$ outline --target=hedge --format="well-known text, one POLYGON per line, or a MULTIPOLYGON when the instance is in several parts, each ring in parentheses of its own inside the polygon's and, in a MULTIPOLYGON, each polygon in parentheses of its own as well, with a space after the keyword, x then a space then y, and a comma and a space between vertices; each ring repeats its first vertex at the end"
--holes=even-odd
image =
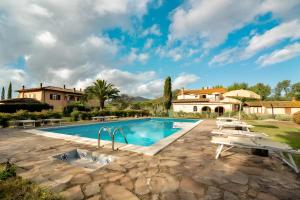
POLYGON ((112 115, 120 117, 127 117, 144 116, 149 116, 150 114, 148 110, 124 110, 112 111, 105 110, 101 111, 93 111, 91 112, 92 116, 107 116, 112 115))
POLYGON ((48 105, 50 104, 42 103, 38 104, 34 103, 15 103, 11 104, 0 104, 0 112, 5 113, 14 113, 18 111, 19 110, 26 110, 30 112, 39 112, 43 110, 53 109, 53 106, 48 105))
POLYGON ((51 110, 44 110, 41 112, 29 112, 25 110, 21 110, 17 112, 12 114, 13 113, 0 113, 0 126, 5 127, 6 127, 9 125, 9 121, 16 120, 35 119, 33 120, 40 119, 59 118, 63 117, 62 116, 62 113, 58 112, 55 112, 51 110))
POLYGON ((70 104, 72 105, 68 105, 64 108, 63 112, 64 116, 70 116, 71 113, 75 110, 77 110, 81 112, 88 112, 92 110, 88 107, 82 104, 70 104))

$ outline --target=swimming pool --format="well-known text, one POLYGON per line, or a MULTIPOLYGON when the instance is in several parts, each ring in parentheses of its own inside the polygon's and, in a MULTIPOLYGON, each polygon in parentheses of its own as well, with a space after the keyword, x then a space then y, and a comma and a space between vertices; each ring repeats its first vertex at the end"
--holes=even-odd
MULTIPOLYGON (((128 141, 128 144, 146 147, 150 146, 155 144, 161 140, 170 136, 184 129, 190 128, 196 124, 200 120, 190 119, 184 119, 162 118, 148 118, 144 119, 139 119, 110 122, 98 123, 83 125, 69 126, 52 128, 48 128, 40 129, 43 131, 74 136, 76 136, 93 139, 98 139, 98 132, 101 127, 107 127, 113 129, 118 127, 122 128, 126 137, 128 141)), ((116 134, 115 141, 119 143, 125 143, 124 139, 121 134, 116 134)), ((110 135, 106 134, 101 134, 101 140, 111 141, 110 135)))

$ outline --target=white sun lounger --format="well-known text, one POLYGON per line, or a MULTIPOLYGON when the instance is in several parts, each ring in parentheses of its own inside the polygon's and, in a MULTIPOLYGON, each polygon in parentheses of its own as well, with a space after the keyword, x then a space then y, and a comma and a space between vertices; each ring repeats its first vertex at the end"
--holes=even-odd
POLYGON ((216 117, 217 121, 229 122, 234 121, 240 121, 238 119, 231 117, 217 117, 217 119, 216 117))
POLYGON ((238 130, 226 129, 220 130, 216 129, 218 130, 214 130, 210 133, 217 135, 224 136, 224 137, 233 136, 250 137, 259 138, 268 138, 268 135, 264 134, 266 133, 253 132, 238 130))
POLYGON ((91 118, 93 119, 91 120, 98 121, 102 121, 102 123, 105 119, 105 117, 103 116, 96 116, 91 118))
POLYGON ((43 122, 47 122, 45 123, 50 122, 52 126, 56 123, 59 123, 60 127, 61 125, 61 124, 63 120, 64 119, 44 119, 43 122))
POLYGON ((21 124, 23 128, 30 127, 35 127, 36 120, 15 120, 14 123, 14 127, 16 127, 20 125, 21 124))
POLYGON ((254 126, 247 124, 243 122, 237 121, 227 122, 223 122, 217 121, 216 124, 219 130, 221 130, 225 128, 239 128, 243 129, 247 131, 250 131, 250 128, 253 128, 254 126))
POLYGON ((265 139, 261 139, 246 137, 212 137, 212 138, 211 142, 218 145, 216 152, 216 159, 220 158, 221 153, 227 151, 232 148, 235 147, 254 149, 260 149, 269 150, 273 152, 278 154, 282 160, 284 162, 288 165, 295 170, 296 173, 299 173, 299 170, 293 159, 292 154, 300 154, 300 151, 292 149, 289 145, 282 143, 276 142, 269 140, 265 139), (223 151, 224 146, 228 146, 228 148, 224 150, 223 151), (286 153, 287 157, 284 155, 286 153))

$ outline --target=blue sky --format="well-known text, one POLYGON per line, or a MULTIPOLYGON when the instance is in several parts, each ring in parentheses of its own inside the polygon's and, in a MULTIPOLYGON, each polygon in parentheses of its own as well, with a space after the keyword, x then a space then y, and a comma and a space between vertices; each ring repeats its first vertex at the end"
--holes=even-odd
POLYGON ((96 79, 103 78, 115 84, 124 93, 136 96, 155 97, 161 95, 163 82, 166 76, 172 76, 174 88, 198 88, 220 84, 227 86, 235 82, 246 82, 250 84, 261 82, 274 86, 279 80, 288 79, 298 83, 300 71, 300 2, 296 0, 281 1, 277 0, 230 0, 226 1, 182 0, 167 1, 163 0, 97 0, 93 1, 79 0, 63 2, 51 0, 34 1, 28 0, 15 1, 3 0, 0 4, 0 86, 5 86, 12 80, 15 89, 24 85, 28 87, 35 86, 42 82, 46 85, 61 86, 65 84, 69 87, 83 88, 91 84, 96 79))

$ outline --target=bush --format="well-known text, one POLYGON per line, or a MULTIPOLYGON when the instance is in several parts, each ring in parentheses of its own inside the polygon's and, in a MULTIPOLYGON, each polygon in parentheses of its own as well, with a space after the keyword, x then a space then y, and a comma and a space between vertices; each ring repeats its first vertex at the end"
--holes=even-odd
POLYGON ((276 114, 275 119, 282 121, 291 121, 292 120, 292 116, 288 115, 277 115, 276 114))
POLYGON ((6 113, 0 113, 0 126, 2 126, 4 128, 9 126, 9 122, 12 118, 12 116, 10 114, 6 113))
POLYGON ((77 110, 83 112, 90 112, 91 110, 90 108, 80 103, 76 103, 68 105, 64 108, 63 112, 64 116, 70 116, 71 113, 75 110, 77 110))
POLYGON ((92 118, 92 114, 89 112, 81 112, 80 114, 80 118, 83 120, 91 120, 92 118))
POLYGON ((77 110, 73 110, 75 111, 71 112, 70 117, 71 115, 71 121, 78 121, 80 116, 80 112, 77 110))
POLYGON ((293 121, 298 124, 300 124, 300 111, 299 111, 293 114, 293 121))
POLYGON ((6 166, 0 167, 3 169, 0 169, 0 180, 2 181, 12 177, 15 177, 16 175, 16 166, 8 162, 4 165, 6 166))
POLYGON ((39 112, 43 110, 49 109, 53 109, 53 106, 48 105, 50 104, 42 103, 14 103, 8 104, 9 103, 5 104, 0 104, 0 112, 9 113, 14 113, 20 110, 27 110, 29 112, 39 112))
POLYGON ((174 112, 173 115, 176 119, 176 117, 181 118, 195 118, 199 119, 212 118, 212 119, 217 117, 217 114, 215 113, 202 113, 196 112, 194 113, 190 112, 186 112, 181 111, 177 112, 174 112))

